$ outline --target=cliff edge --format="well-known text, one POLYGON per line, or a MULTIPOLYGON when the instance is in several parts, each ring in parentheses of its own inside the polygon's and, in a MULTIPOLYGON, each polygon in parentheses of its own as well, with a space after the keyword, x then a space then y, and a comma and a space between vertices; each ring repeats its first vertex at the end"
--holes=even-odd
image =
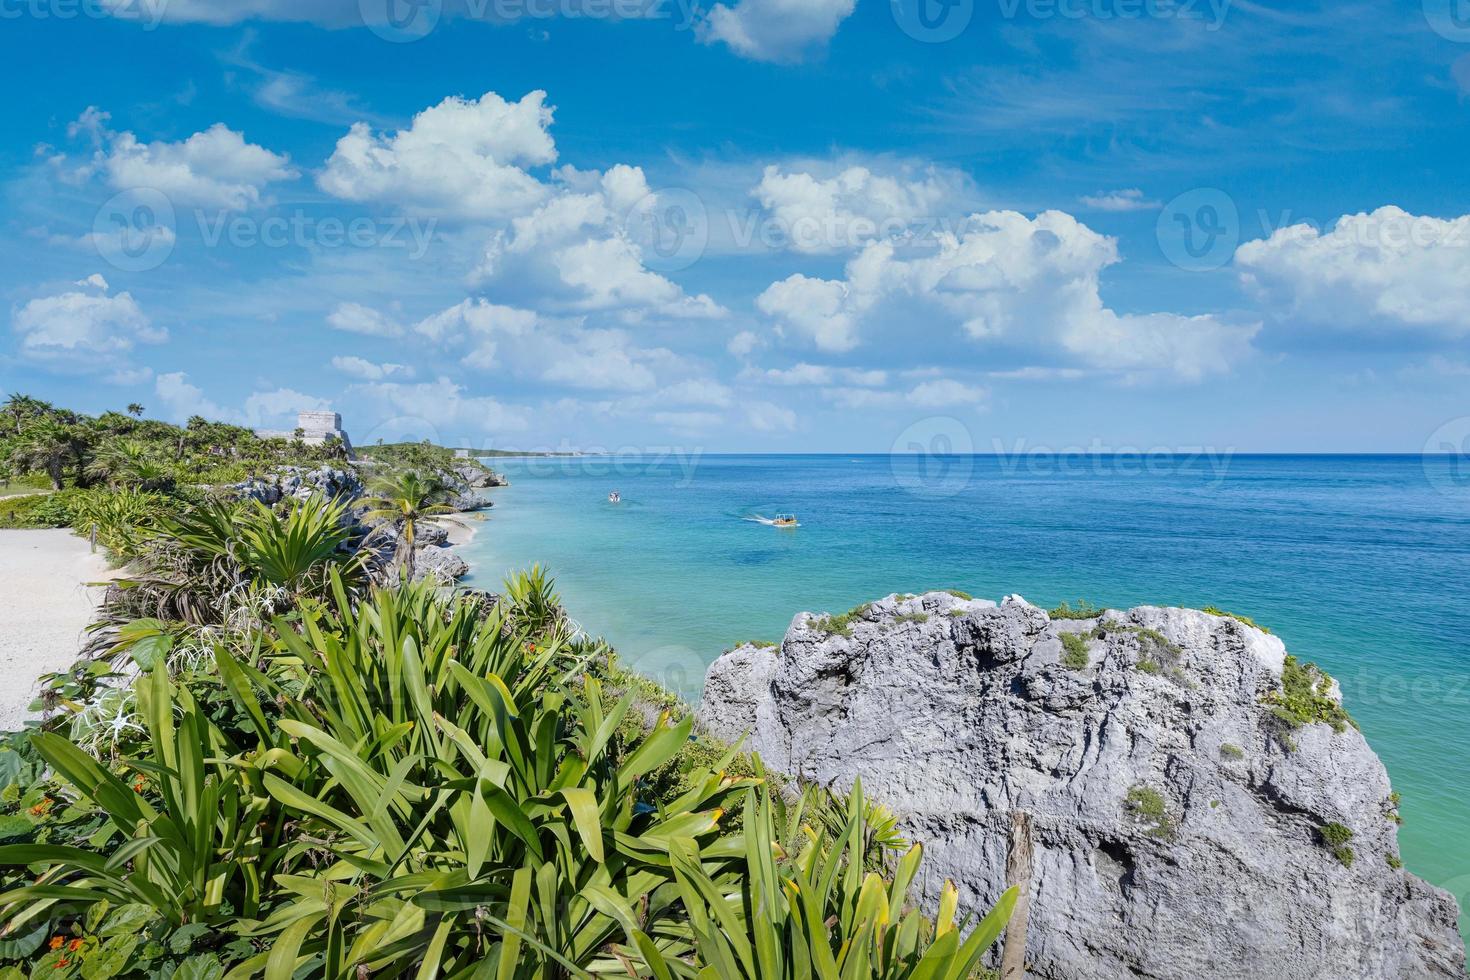
POLYGON ((1184 609, 1147 607, 1060 622, 1014 595, 1000 604, 933 593, 880 600, 839 617, 798 614, 779 648, 738 647, 711 665, 698 715, 707 730, 728 740, 743 736, 771 769, 844 790, 860 775, 866 790, 902 815, 907 834, 926 846, 924 900, 933 903, 946 877, 960 886, 963 906, 983 910, 1002 892, 1010 812, 1032 813, 1035 853, 1028 953, 1029 975, 1046 980, 1247 980, 1417 980, 1466 977, 1456 900, 1400 868, 1396 805, 1385 769, 1341 707, 1337 685, 1289 657, 1280 639, 1233 618, 1184 609))

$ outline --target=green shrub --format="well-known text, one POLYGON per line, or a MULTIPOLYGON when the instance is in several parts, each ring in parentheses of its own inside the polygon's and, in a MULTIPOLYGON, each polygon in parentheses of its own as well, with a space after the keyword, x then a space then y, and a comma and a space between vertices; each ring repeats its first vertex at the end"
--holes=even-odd
POLYGON ((1240 747, 1230 743, 1225 743, 1220 746, 1219 752, 1222 757, 1232 760, 1240 760, 1245 757, 1245 753, 1240 747))
POLYGON ((973 599, 973 597, 970 593, 956 589, 945 590, 949 595, 962 600, 969 601, 973 599))
POLYGON ((872 603, 865 603, 839 615, 828 615, 809 621, 809 625, 817 631, 831 635, 838 635, 851 638, 854 624, 864 619, 871 608, 872 603))
POLYGON ((1330 822, 1318 827, 1317 832, 1320 841, 1332 854, 1336 859, 1346 867, 1351 867, 1355 858, 1354 850, 1347 844, 1355 837, 1353 831, 1345 825, 1337 822, 1330 822))
POLYGON ((1357 728, 1357 724, 1336 700, 1330 696, 1332 678, 1312 663, 1302 664, 1293 656, 1287 655, 1282 675, 1282 690, 1267 695, 1264 702, 1270 706, 1272 715, 1291 731, 1310 724, 1323 723, 1331 725, 1335 732, 1342 732, 1349 726, 1357 728))
POLYGON ((1176 830, 1175 824, 1168 812, 1166 803, 1162 795, 1156 789, 1139 784, 1128 791, 1125 801, 1127 811, 1149 836, 1161 839, 1172 839, 1176 830))
POLYGON ((1079 633, 1063 632, 1060 636, 1064 651, 1061 661, 1063 665, 1073 670, 1083 670, 1090 664, 1090 655, 1085 637, 1079 633))
POLYGON ((1050 610, 1048 614, 1051 619, 1080 620, 1096 618, 1107 610, 1095 606, 1087 600, 1081 598, 1075 607, 1064 601, 1056 607, 1050 610))
POLYGON ((0 529, 35 529, 64 528, 73 526, 75 504, 83 492, 73 489, 14 497, 0 498, 0 529))
POLYGON ((1387 864, 1391 869, 1398 870, 1403 868, 1403 861, 1397 856, 1392 854, 1387 854, 1385 858, 1387 864))
POLYGON ((905 623, 909 622, 922 624, 928 621, 931 616, 924 612, 901 613, 894 617, 895 623, 905 623))

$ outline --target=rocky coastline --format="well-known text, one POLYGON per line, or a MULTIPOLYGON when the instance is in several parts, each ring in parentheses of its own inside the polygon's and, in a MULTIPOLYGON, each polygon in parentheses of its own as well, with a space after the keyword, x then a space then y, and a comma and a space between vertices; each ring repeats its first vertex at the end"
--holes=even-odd
MULTIPOLYGON (((475 527, 458 516, 466 514, 471 522, 495 503, 479 491, 508 485, 506 478, 475 461, 461 460, 437 473, 448 489, 446 502, 462 525, 424 521, 416 531, 415 580, 431 579, 449 587, 469 573, 470 565, 457 550, 474 538, 475 527)), ((374 466, 370 461, 344 461, 315 468, 289 466, 280 468, 266 477, 255 477, 228 488, 234 496, 274 505, 287 498, 303 499, 319 493, 329 497, 356 501, 365 497, 374 466)), ((381 568, 390 571, 399 526, 390 521, 362 522, 363 547, 378 556, 381 568)))
POLYGON ((906 832, 926 846, 925 900, 933 903, 945 878, 958 884, 964 906, 984 909, 1004 888, 1011 815, 1028 813, 1035 838, 1027 974, 1044 980, 1236 978, 1420 980, 1466 976, 1456 900, 1402 869, 1397 842, 1397 800, 1381 762, 1342 709, 1337 685, 1289 656, 1281 640, 1234 617, 1148 606, 1059 622, 1017 596, 996 602, 935 593, 889 597, 839 616, 796 615, 779 647, 738 646, 711 665, 699 714, 704 730, 722 739, 741 738, 774 771, 841 790, 857 782, 900 815, 906 832))

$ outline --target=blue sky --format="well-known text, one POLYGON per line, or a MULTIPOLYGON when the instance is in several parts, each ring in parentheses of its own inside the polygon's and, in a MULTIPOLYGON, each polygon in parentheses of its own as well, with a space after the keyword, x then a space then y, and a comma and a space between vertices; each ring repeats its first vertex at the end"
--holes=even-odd
POLYGON ((940 438, 980 452, 1026 448, 1415 451, 1469 434, 1470 340, 1470 2, 1267 4, 1238 0, 906 0, 739 0, 697 8, 683 0, 0 0, 0 65, 10 97, 0 115, 1 385, 95 412, 139 400, 159 418, 202 414, 276 428, 301 408, 332 406, 359 442, 407 437, 515 448, 886 451, 940 438))

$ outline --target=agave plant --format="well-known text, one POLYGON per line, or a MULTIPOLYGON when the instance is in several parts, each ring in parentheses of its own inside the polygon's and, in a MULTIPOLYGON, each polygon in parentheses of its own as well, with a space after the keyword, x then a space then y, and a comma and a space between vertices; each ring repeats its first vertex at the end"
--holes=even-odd
POLYGON ((732 878, 729 867, 710 860, 689 843, 677 840, 671 848, 672 865, 688 915, 687 927, 651 933, 635 932, 635 944, 648 973, 659 980, 694 976, 704 980, 780 980, 786 978, 901 980, 969 980, 1009 919, 1018 891, 1009 889, 978 923, 955 922, 959 894, 950 882, 944 885, 937 917, 931 921, 910 905, 908 894, 922 861, 922 848, 916 844, 901 858, 891 879, 864 870, 867 803, 858 784, 850 796, 847 820, 835 838, 806 827, 807 845, 788 870, 783 869, 774 814, 782 808, 768 788, 746 797, 743 860, 732 878))
POLYGON ((95 528, 98 541, 117 558, 131 560, 137 556, 157 526, 166 503, 163 497, 131 488, 114 491, 93 490, 79 496, 73 503, 73 519, 78 530, 85 531, 95 528))
POLYGON ((468 603, 449 606, 420 584, 376 593, 355 609, 342 593, 334 608, 304 607, 299 630, 285 628, 264 672, 217 653, 222 677, 242 710, 254 717, 265 790, 315 839, 329 841, 330 860, 318 877, 331 887, 300 881, 299 897, 271 914, 254 933, 272 947, 236 972, 284 976, 307 968, 314 976, 349 977, 358 971, 452 975, 488 961, 502 977, 549 977, 622 970, 609 946, 676 914, 670 849, 674 841, 712 856, 721 849, 719 816, 754 783, 709 772, 680 801, 655 809, 635 805, 637 779, 668 761, 688 740, 692 719, 662 722, 626 757, 613 754, 612 738, 630 705, 624 700, 605 712, 597 681, 581 678, 560 641, 509 628, 502 609, 485 618, 468 603), (283 702, 287 716, 271 725, 259 713, 260 694, 283 702), (294 676, 304 682, 288 700, 283 679, 294 676))
POLYGON ((44 918, 58 903, 82 907, 101 902, 148 905, 175 926, 217 920, 226 909, 226 896, 240 902, 239 912, 250 916, 280 842, 261 839, 270 798, 252 793, 239 768, 226 761, 236 753, 218 728, 205 716, 188 690, 174 687, 163 669, 155 669, 137 682, 138 713, 147 727, 146 755, 124 761, 122 768, 130 782, 57 733, 33 734, 34 748, 83 801, 107 815, 116 845, 101 853, 62 845, 26 844, 0 846, 0 866, 44 869, 34 883, 0 894, 0 911, 10 931, 44 918))

